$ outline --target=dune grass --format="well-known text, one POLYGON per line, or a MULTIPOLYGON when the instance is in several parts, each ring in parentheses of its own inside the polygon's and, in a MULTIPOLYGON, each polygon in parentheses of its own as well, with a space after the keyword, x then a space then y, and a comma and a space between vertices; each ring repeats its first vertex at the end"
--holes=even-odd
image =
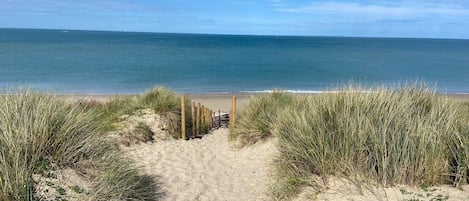
POLYGON ((231 129, 230 136, 230 140, 235 141, 241 146, 253 144, 263 139, 266 139, 272 136, 273 123, 276 121, 277 115, 282 110, 294 100, 294 96, 288 93, 280 91, 274 91, 273 93, 261 94, 260 96, 251 98, 245 106, 243 107, 238 115, 237 125, 235 129, 231 129))
MULTIPOLYGON (((167 125, 169 134, 176 138, 180 135, 180 121, 181 117, 180 110, 181 104, 180 95, 169 89, 164 87, 154 87, 142 95, 132 96, 127 96, 115 97, 108 102, 103 104, 99 104, 91 108, 102 117, 101 121, 108 131, 113 129, 112 124, 117 121, 118 118, 123 115, 131 115, 138 111, 138 110, 150 108, 165 119, 167 125)), ((186 119, 187 125, 185 126, 189 128, 192 126, 189 122, 191 121, 191 117, 190 113, 186 113, 186 119)), ((186 111, 190 111, 190 99, 186 97, 186 111)))
POLYGON ((52 169, 71 168, 90 179, 94 189, 90 195, 92 200, 153 200, 156 196, 156 185, 154 181, 138 174, 137 170, 128 159, 123 156, 116 145, 106 140, 103 134, 104 129, 101 123, 101 117, 88 108, 66 103, 54 95, 37 93, 30 90, 19 90, 11 94, 0 96, 0 200, 30 200, 41 199, 35 196, 34 182, 32 178, 32 174, 42 174, 52 169))
MULTIPOLYGON (((366 91, 358 87, 348 87, 337 93, 328 93, 311 96, 297 96, 281 109, 270 109, 271 113, 263 113, 251 119, 238 119, 247 123, 253 122, 249 125, 237 124, 240 129, 266 128, 257 124, 258 119, 273 119, 269 124, 274 137, 278 138, 278 155, 274 163, 277 171, 277 181, 273 187, 273 196, 277 199, 284 199, 292 196, 299 192, 302 186, 309 185, 318 188, 326 184, 329 177, 334 176, 343 177, 361 183, 375 183, 385 186, 392 186, 400 184, 413 185, 425 185, 452 184, 456 186, 467 182, 469 163, 469 111, 466 104, 436 94, 433 90, 420 85, 393 88, 379 88, 366 91)), ((248 117, 249 112, 259 112, 258 108, 246 107, 251 111, 242 110, 241 117, 248 117)), ((256 134, 243 141, 251 143, 259 140, 256 134)))

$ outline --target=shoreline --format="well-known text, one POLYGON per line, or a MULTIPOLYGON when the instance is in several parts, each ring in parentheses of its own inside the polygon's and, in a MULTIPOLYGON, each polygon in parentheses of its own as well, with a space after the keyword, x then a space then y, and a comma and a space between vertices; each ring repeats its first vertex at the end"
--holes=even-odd
MULTIPOLYGON (((183 95, 192 100, 196 103, 200 103, 205 106, 217 112, 219 111, 227 113, 231 110, 232 98, 234 96, 236 96, 237 104, 237 108, 241 107, 246 104, 249 98, 260 94, 262 93, 211 93, 199 94, 183 93, 179 95, 183 95)), ((70 102, 77 101, 93 101, 106 102, 116 97, 129 97, 143 95, 141 94, 80 94, 57 94, 58 97, 61 97, 70 102)))
MULTIPOLYGON (((187 96, 192 97, 196 99, 203 99, 207 98, 211 99, 220 98, 230 98, 235 95, 237 98, 247 98, 260 95, 266 93, 271 93, 269 92, 258 92, 254 93, 238 92, 232 93, 178 93, 178 94, 187 96)), ((84 98, 103 99, 108 99, 116 97, 128 97, 141 95, 144 93, 134 94, 97 94, 65 93, 57 93, 55 94, 61 97, 76 98, 84 98)), ((465 99, 469 99, 469 94, 457 93, 452 93, 444 94, 438 93, 438 95, 451 97, 452 98, 465 99)), ((323 93, 328 93, 326 92, 321 92, 319 93, 291 93, 294 95, 317 95, 323 93)), ((289 93, 291 92, 286 92, 289 93)))
MULTIPOLYGON (((237 108, 243 107, 248 101, 252 97, 257 96, 264 93, 199 93, 184 93, 180 95, 184 95, 197 103, 200 103, 205 106, 217 112, 219 111, 228 113, 231 109, 232 99, 233 96, 236 96, 237 104, 237 108)), ((83 100, 88 101, 93 100, 101 102, 105 102, 115 97, 128 97, 142 95, 140 94, 80 94, 56 94, 60 97, 64 97, 68 101, 76 101, 83 100)), ((441 95, 456 99, 462 101, 469 101, 469 94, 439 94, 441 95)), ((296 95, 316 95, 319 93, 293 93, 296 95)))

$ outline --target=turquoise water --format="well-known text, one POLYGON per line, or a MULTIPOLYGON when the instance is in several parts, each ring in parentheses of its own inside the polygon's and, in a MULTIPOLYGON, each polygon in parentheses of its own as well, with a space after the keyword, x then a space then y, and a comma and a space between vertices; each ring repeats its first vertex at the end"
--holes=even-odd
POLYGON ((144 33, 81 31, 0 29, 0 87, 31 86, 35 88, 65 93, 104 94, 127 93, 140 93, 156 85, 167 86, 179 92, 201 93, 254 92, 279 88, 300 92, 309 92, 322 91, 353 80, 368 85, 390 85, 404 81, 419 79, 436 85, 439 91, 445 93, 469 93, 469 40, 422 39, 370 38, 251 36, 144 33))

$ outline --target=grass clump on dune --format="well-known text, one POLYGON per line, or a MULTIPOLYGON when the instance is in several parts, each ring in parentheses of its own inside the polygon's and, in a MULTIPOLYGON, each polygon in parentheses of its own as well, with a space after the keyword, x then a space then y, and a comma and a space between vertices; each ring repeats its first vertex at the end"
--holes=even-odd
MULTIPOLYGON (((180 133, 180 112, 181 102, 180 95, 169 89, 164 87, 155 87, 141 95, 135 96, 125 96, 113 98, 108 102, 97 107, 96 110, 103 118, 102 120, 104 125, 106 125, 108 130, 112 130, 112 123, 116 122, 121 115, 131 115, 139 110, 151 108, 157 114, 161 115, 165 120, 168 127, 168 131, 173 137, 177 138, 180 133)), ((186 98, 186 111, 190 111, 190 99, 186 98)), ((190 113, 186 113, 186 122, 190 122, 191 118, 190 113)), ((189 123, 185 126, 191 126, 189 123)))
POLYGON ((129 160, 123 157, 116 145, 106 140, 103 135, 103 128, 100 122, 101 117, 88 108, 66 103, 59 98, 53 95, 37 93, 29 90, 20 90, 12 94, 0 96, 0 200, 23 200, 42 199, 35 194, 33 174, 46 174, 48 170, 70 168, 89 179, 93 190, 89 193, 90 200, 151 200, 156 197, 154 181, 139 175, 129 160))
POLYGON ((365 178, 365 181, 375 182, 385 186, 392 186, 397 184, 418 185, 454 184, 458 185, 467 181, 469 154, 469 111, 460 103, 438 95, 425 87, 414 86, 395 89, 380 88, 366 93, 357 88, 350 88, 337 93, 322 94, 312 97, 304 97, 282 113, 275 124, 275 133, 278 138, 279 154, 275 163, 278 171, 279 182, 273 194, 278 198, 284 198, 298 191, 302 185, 316 185, 312 178, 319 176, 325 182, 330 175, 349 178, 365 178))
POLYGON ((433 90, 418 84, 393 88, 379 88, 368 90, 353 86, 348 87, 333 93, 326 93, 309 96, 294 96, 284 93, 264 94, 251 100, 240 112, 236 128, 232 131, 231 138, 239 140, 245 145, 254 143, 264 138, 274 137, 278 139, 278 154, 274 163, 277 171, 277 178, 272 192, 275 199, 284 199, 295 195, 305 186, 322 187, 331 176, 348 178, 358 183, 377 183, 384 186, 392 186, 400 184, 411 185, 427 185, 452 184, 456 186, 467 182, 469 165, 469 108, 466 103, 436 94, 433 90))
POLYGON ((166 88, 162 87, 155 87, 141 95, 131 96, 120 96, 113 98, 108 102, 104 104, 97 108, 103 115, 108 121, 115 121, 119 116, 124 115, 130 115, 139 110, 142 109, 152 108, 155 112, 161 113, 172 112, 177 111, 178 107, 180 107, 180 100, 178 95, 174 92, 166 88))
POLYGON ((231 140, 236 141, 242 146, 252 144, 272 136, 273 123, 275 122, 279 112, 283 110, 287 105, 291 104, 294 99, 293 95, 280 91, 274 91, 273 93, 263 94, 257 97, 251 98, 247 104, 242 109, 237 120, 236 128, 232 129, 229 136, 231 140))

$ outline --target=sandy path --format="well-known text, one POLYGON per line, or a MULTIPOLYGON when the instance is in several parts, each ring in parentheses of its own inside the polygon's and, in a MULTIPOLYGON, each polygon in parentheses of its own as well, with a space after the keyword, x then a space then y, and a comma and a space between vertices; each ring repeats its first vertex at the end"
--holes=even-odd
POLYGON ((269 165, 274 151, 275 150, 272 141, 251 146, 240 150, 232 147, 228 141, 228 129, 219 129, 201 139, 187 141, 179 140, 162 141, 151 144, 144 144, 133 146, 129 149, 129 154, 137 161, 138 165, 143 167, 144 173, 161 177, 163 190, 166 194, 163 200, 213 200, 211 201, 236 200, 269 200, 265 193, 269 180, 272 176, 271 169, 269 165))

